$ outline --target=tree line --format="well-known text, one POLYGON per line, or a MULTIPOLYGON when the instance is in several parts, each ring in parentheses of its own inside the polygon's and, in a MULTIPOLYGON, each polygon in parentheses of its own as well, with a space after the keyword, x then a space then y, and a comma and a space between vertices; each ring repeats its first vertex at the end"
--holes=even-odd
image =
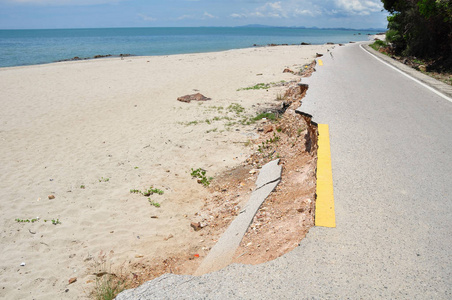
POLYGON ((452 0, 381 0, 386 10, 391 14, 388 18, 388 30, 386 34, 386 40, 391 44, 395 54, 406 56, 413 56, 432 61, 432 67, 440 71, 452 71, 452 0))

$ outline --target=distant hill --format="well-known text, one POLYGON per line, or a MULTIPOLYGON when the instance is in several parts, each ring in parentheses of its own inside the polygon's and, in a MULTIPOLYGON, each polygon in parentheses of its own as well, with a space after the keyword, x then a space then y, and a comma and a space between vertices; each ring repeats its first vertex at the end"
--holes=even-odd
POLYGON ((242 28, 286 28, 303 29, 307 29, 328 30, 336 30, 357 31, 375 31, 384 32, 388 29, 382 28, 362 28, 358 29, 346 28, 339 27, 341 28, 320 28, 313 26, 315 27, 295 26, 273 26, 257 24, 248 24, 250 25, 237 26, 235 27, 242 28))

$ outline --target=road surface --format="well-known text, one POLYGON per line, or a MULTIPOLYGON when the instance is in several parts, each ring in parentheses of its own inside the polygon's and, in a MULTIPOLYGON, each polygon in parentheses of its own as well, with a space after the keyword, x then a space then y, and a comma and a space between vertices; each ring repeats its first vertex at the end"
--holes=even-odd
POLYGON ((329 124, 336 212, 336 228, 313 227, 307 236, 295 250, 273 261, 257 266, 232 265, 221 271, 199 277, 165 275, 140 287, 133 292, 124 293, 117 299, 231 299, 452 299, 452 103, 375 59, 356 44, 335 48, 332 55, 325 53, 322 66, 317 66, 317 72, 306 81, 311 86, 300 110, 312 115, 315 122, 329 124))

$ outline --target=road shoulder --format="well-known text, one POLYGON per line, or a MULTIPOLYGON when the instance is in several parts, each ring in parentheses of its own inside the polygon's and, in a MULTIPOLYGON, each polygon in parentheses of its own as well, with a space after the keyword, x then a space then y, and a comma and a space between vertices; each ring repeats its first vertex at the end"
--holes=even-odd
POLYGON ((368 43, 364 43, 360 45, 366 50, 366 51, 408 75, 412 77, 429 86, 439 92, 449 97, 452 97, 452 87, 446 84, 420 72, 406 65, 395 60, 390 57, 379 52, 370 47, 368 43))

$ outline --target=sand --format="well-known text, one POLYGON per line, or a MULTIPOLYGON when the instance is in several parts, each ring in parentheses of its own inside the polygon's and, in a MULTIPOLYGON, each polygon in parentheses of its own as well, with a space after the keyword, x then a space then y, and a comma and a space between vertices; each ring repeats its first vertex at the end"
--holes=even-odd
POLYGON ((174 252, 195 250, 198 236, 190 226, 189 218, 199 210, 208 191, 190 176, 191 169, 203 168, 213 177, 243 162, 254 150, 244 144, 257 136, 254 125, 241 125, 235 112, 227 109, 231 104, 240 104, 246 111, 241 114, 255 115, 262 107, 275 101, 282 87, 257 90, 238 90, 255 84, 288 81, 299 77, 282 71, 286 68, 297 70, 314 59, 316 52, 325 53, 328 46, 279 46, 235 50, 213 53, 175 55, 171 56, 114 58, 0 69, 1 112, 0 133, 0 222, 1 226, 0 249, 0 299, 87 299, 95 283, 92 267, 106 255, 110 264, 119 264, 145 258, 164 257, 174 252), (161 205, 155 208, 144 195, 130 193, 131 189, 144 190, 152 186, 163 191, 163 195, 150 195, 151 201, 161 205), (209 97, 211 101, 184 103, 177 101, 177 97, 198 92, 209 97), (16 221, 38 219, 34 223, 16 221), (70 278, 77 278, 76 282, 69 284, 70 278))

